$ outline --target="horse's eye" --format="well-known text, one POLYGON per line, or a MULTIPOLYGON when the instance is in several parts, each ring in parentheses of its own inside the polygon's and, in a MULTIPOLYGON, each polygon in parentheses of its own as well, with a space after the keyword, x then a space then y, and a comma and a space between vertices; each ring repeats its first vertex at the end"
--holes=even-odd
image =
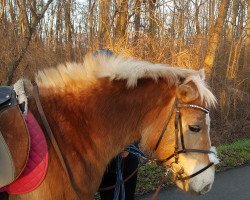
POLYGON ((193 132, 199 132, 201 129, 202 128, 198 125, 189 125, 189 130, 193 132))

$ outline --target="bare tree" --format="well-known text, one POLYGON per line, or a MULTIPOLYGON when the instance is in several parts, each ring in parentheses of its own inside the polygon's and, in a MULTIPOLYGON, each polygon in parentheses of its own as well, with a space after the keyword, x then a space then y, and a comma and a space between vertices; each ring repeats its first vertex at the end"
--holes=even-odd
POLYGON ((71 0, 64 0, 64 14, 65 18, 64 22, 65 21, 66 41, 66 45, 67 59, 68 57, 71 61, 72 60, 74 56, 73 57, 72 44, 72 32, 71 15, 71 2, 72 4, 71 0))
POLYGON ((57 45, 61 45, 62 43, 62 33, 61 35, 62 29, 62 6, 63 8, 62 3, 64 2, 60 1, 57 1, 57 8, 56 23, 56 39, 57 45))
POLYGON ((31 4, 30 7, 30 9, 33 14, 35 15, 35 19, 34 22, 30 22, 26 19, 26 15, 24 13, 26 10, 24 1, 21 2, 20 8, 22 9, 22 14, 24 15, 27 31, 26 29, 24 40, 21 48, 17 55, 15 55, 15 59, 9 64, 5 82, 3 83, 8 85, 11 83, 14 73, 22 59, 26 52, 32 37, 32 35, 36 29, 37 26, 40 21, 44 16, 44 14, 53 0, 48 0, 47 4, 41 9, 41 11, 35 13, 34 9, 31 4))
POLYGON ((247 20, 246 35, 245 45, 244 54, 244 61, 243 68, 245 71, 248 67, 249 70, 250 62, 250 0, 246 1, 248 2, 247 13, 247 20))
POLYGON ((0 23, 2 23, 2 22, 5 18, 5 14, 6 4, 6 0, 1 0, 1 4, 0 17, 0 23))
POLYGON ((54 25, 55 11, 56 13, 55 8, 55 7, 53 4, 50 9, 51 11, 50 21, 49 28, 48 33, 49 31, 48 38, 48 44, 49 48, 51 45, 52 47, 54 43, 55 45, 54 39, 55 41, 54 34, 54 28, 53 30, 54 25))
POLYGON ((116 18, 115 35, 116 39, 120 40, 118 39, 124 40, 125 34, 127 29, 128 15, 128 0, 118 0, 116 7, 117 8, 116 13, 117 11, 116 18))
POLYGON ((215 0, 209 0, 209 19, 207 25, 207 30, 211 30, 211 28, 214 24, 215 9, 215 0))
POLYGON ((111 2, 111 0, 98 0, 99 6, 99 25, 98 30, 99 44, 99 48, 103 48, 110 40, 110 23, 109 14, 111 2))
MULTIPOLYGON (((241 35, 239 36, 241 37, 236 37, 235 32, 239 30, 237 30, 236 22, 237 16, 239 20, 240 23, 241 19, 241 18, 239 14, 240 1, 239 0, 235 0, 234 2, 233 0, 232 10, 232 14, 231 21, 228 25, 228 30, 227 39, 230 46, 230 50, 229 55, 227 69, 226 78, 228 79, 232 79, 236 77, 236 73, 238 66, 238 61, 239 59, 242 46, 242 41, 243 37, 242 36, 242 30, 237 33, 241 35), (241 34, 239 33, 240 32, 241 32, 241 34)), ((237 25, 240 26, 240 24, 237 25)))
POLYGON ((70 17, 71 19, 71 0, 65 0, 64 4, 65 3, 64 9, 65 7, 65 19, 66 35, 67 41, 71 46, 72 42, 72 34, 71 21, 70 17))
POLYGON ((216 51, 218 47, 222 32, 225 18, 226 18, 228 8, 229 4, 229 0, 222 0, 220 5, 219 8, 219 13, 215 23, 215 25, 213 29, 210 33, 208 45, 208 49, 205 57, 204 66, 206 73, 208 76, 209 78, 211 75, 213 70, 213 66, 214 64, 216 51))
POLYGON ((140 0, 135 0, 135 9, 134 7, 135 13, 135 18, 134 25, 135 23, 134 27, 135 25, 135 31, 134 42, 138 42, 137 41, 139 37, 140 26, 141 10, 141 4, 140 0))
POLYGON ((89 0, 88 10, 89 14, 89 36, 90 44, 94 43, 93 42, 94 29, 93 25, 94 27, 94 21, 93 17, 94 13, 94 9, 96 2, 95 0, 93 1, 94 0, 89 0))
POLYGON ((149 0, 149 32, 151 36, 152 39, 155 35, 155 12, 156 0, 149 0))

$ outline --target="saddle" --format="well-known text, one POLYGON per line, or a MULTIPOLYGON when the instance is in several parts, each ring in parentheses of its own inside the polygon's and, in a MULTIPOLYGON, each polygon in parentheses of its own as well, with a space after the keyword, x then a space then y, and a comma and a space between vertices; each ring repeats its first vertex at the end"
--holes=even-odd
POLYGON ((0 164, 0 188, 5 186, 11 183, 17 179, 23 171, 26 165, 28 159, 30 147, 30 138, 26 124, 21 111, 19 107, 15 92, 13 88, 8 86, 0 86, 0 164))

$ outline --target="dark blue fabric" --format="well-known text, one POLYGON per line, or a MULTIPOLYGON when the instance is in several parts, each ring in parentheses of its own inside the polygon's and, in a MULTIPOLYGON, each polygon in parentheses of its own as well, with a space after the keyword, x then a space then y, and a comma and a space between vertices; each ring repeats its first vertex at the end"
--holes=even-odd
POLYGON ((114 200, 118 200, 119 199, 119 195, 121 191, 121 200, 125 200, 125 189, 123 180, 122 169, 122 159, 121 155, 118 155, 116 158, 116 172, 117 176, 115 189, 114 194, 114 200))
MULTIPOLYGON (((122 169, 123 179, 125 179, 133 173, 138 166, 139 162, 138 157, 130 153, 127 157, 123 157, 122 160, 122 169)), ((117 177, 116 170, 116 159, 114 158, 110 163, 103 177, 102 182, 100 188, 108 187, 116 184, 117 177)), ((125 189, 125 200, 135 200, 135 191, 137 179, 137 171, 129 180, 124 183, 125 189)), ((100 194, 101 200, 113 200, 114 198, 114 189, 113 189, 105 191, 101 191, 100 194)), ((119 198, 121 198, 121 194, 120 192, 119 198)))
MULTIPOLYGON (((114 193, 114 199, 112 200, 119 200, 119 195, 121 191, 121 200, 125 200, 125 189, 123 180, 122 169, 122 158, 120 154, 116 157, 116 166, 117 178, 116 185, 114 193)), ((143 152, 139 150, 139 148, 134 144, 130 144, 125 148, 125 152, 126 151, 134 155, 139 159, 139 158, 146 159, 146 158, 143 152)))
POLYGON ((94 52, 93 53, 94 56, 100 55, 100 54, 108 56, 112 56, 114 54, 111 50, 107 49, 99 49, 101 50, 97 50, 94 52))
POLYGON ((120 154, 113 159, 110 163, 104 176, 102 181, 101 188, 110 186, 116 184, 116 185, 115 189, 108 191, 100 192, 101 199, 104 200, 112 200, 110 199, 117 200, 119 199, 124 200, 133 200, 134 198, 135 186, 136 188, 137 173, 130 179, 125 183, 124 184, 123 180, 134 172, 134 171, 137 167, 139 163, 139 158, 142 159, 146 159, 145 155, 139 149, 137 144, 131 144, 131 145, 126 146, 125 151, 129 152, 128 156, 124 158, 122 158, 120 154))

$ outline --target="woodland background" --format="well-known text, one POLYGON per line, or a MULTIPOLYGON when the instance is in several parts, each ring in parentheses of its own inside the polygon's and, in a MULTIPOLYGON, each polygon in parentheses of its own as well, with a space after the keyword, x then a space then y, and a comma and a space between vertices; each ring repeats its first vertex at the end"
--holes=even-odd
POLYGON ((21 77, 33 78, 34 72, 41 68, 55 66, 60 63, 70 61, 81 62, 87 52, 103 48, 108 48, 118 53, 157 63, 163 63, 196 69, 205 68, 208 82, 218 99, 218 107, 212 111, 212 140, 214 144, 230 142, 238 138, 250 138, 249 100, 250 94, 250 0, 80 0, 0 0, 0 84, 11 84, 21 77))

